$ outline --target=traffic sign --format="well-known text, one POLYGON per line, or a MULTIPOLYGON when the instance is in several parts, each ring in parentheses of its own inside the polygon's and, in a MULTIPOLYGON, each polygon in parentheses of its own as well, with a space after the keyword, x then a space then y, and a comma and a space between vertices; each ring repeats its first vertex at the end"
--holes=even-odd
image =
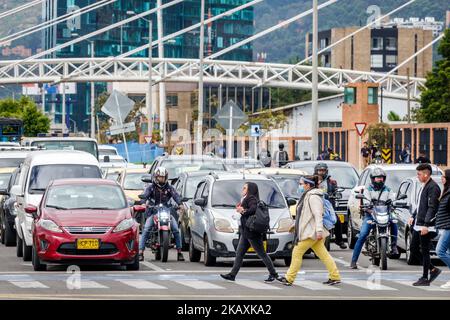
POLYGON ((144 136, 144 141, 145 139, 146 143, 151 143, 152 139, 152 136, 144 136))
POLYGON ((385 163, 390 164, 392 163, 392 149, 386 148, 382 148, 381 153, 382 159, 383 159, 385 163))
POLYGON ((136 131, 135 123, 134 122, 130 122, 122 125, 114 125, 110 127, 110 134, 113 135, 119 134, 136 131))
POLYGON ((259 124, 253 124, 255 125, 251 125, 251 136, 254 137, 260 137, 261 135, 261 129, 259 124))
POLYGON ((234 130, 238 129, 241 125, 247 121, 248 117, 239 107, 233 100, 230 100, 218 111, 214 117, 215 120, 226 130, 230 129, 234 130))
POLYGON ((359 136, 362 136, 364 132, 367 125, 368 124, 363 122, 361 123, 355 123, 355 127, 359 136))
POLYGON ((127 97, 127 96, 116 90, 115 89, 100 110, 109 116, 114 119, 119 123, 123 123, 128 115, 134 107, 135 102, 127 97))

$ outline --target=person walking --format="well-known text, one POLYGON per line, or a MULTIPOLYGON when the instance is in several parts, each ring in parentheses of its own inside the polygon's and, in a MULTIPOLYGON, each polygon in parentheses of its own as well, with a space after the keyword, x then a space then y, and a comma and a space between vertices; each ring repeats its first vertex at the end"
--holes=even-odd
POLYGON ((323 196, 323 192, 317 188, 318 184, 318 176, 306 176, 300 179, 299 191, 302 195, 297 206, 297 211, 295 225, 293 228, 295 235, 293 252, 292 253, 292 260, 289 269, 286 274, 282 279, 283 284, 289 286, 293 284, 302 264, 303 255, 311 248, 326 267, 329 273, 329 279, 323 284, 332 285, 340 284, 341 280, 340 275, 335 262, 326 249, 325 244, 325 240, 329 233, 323 226, 323 217, 324 211, 323 196))
POLYGON ((435 181, 431 178, 432 168, 430 164, 421 164, 416 168, 418 180, 423 184, 418 195, 418 203, 417 208, 408 222, 412 227, 411 254, 412 257, 422 262, 423 268, 423 276, 412 286, 429 286, 440 274, 441 270, 432 264, 430 254, 432 239, 436 236, 435 223, 435 218, 439 204, 439 199, 441 192, 439 187, 435 181))
POLYGON ((248 182, 243 186, 241 202, 237 206, 237 212, 241 214, 239 231, 240 235, 239 242, 236 251, 236 257, 231 272, 227 274, 221 274, 220 276, 224 279, 230 281, 234 281, 243 263, 244 256, 251 246, 254 249, 258 256, 263 261, 269 272, 269 277, 264 281, 269 283, 277 280, 281 282, 281 278, 276 271, 272 261, 265 251, 264 245, 264 241, 266 238, 266 234, 258 233, 252 231, 248 228, 246 223, 250 216, 255 215, 259 200, 259 193, 258 186, 252 182, 248 182))
POLYGON ((363 168, 366 168, 370 163, 370 154, 371 152, 367 142, 364 142, 364 144, 362 148, 361 149, 361 153, 363 160, 363 168))
MULTIPOLYGON (((444 187, 436 216, 436 228, 438 229, 440 237, 438 243, 436 247, 436 252, 439 258, 450 268, 450 170, 445 170, 445 174, 441 178, 444 187)), ((450 289, 450 281, 449 281, 441 286, 442 289, 450 289)))
POLYGON ((411 163, 411 154, 410 145, 408 144, 406 144, 404 148, 400 154, 400 159, 401 163, 403 163, 407 164, 411 163))
POLYGON ((428 158, 424 152, 420 152, 419 155, 420 156, 416 159, 415 164, 431 164, 431 162, 429 158, 428 158))

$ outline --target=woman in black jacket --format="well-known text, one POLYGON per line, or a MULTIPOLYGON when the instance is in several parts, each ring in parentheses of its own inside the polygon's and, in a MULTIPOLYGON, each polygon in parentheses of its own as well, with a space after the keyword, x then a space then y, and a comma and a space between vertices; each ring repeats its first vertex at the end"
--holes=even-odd
MULTIPOLYGON (((440 202, 436 216, 436 227, 439 231, 440 237, 436 249, 437 254, 442 261, 450 268, 450 170, 445 170, 445 174, 442 178, 442 182, 444 186, 444 190, 440 199, 440 202)), ((450 281, 445 284, 440 287, 446 289, 450 289, 450 281)))
POLYGON ((254 182, 249 182, 244 184, 242 192, 242 201, 236 206, 236 211, 241 214, 239 231, 240 233, 240 237, 236 252, 236 257, 231 273, 219 275, 223 278, 230 281, 234 281, 237 274, 242 266, 244 257, 251 246, 257 254, 262 260, 270 273, 269 277, 264 282, 272 282, 275 280, 281 281, 281 278, 276 271, 272 261, 266 252, 264 246, 265 234, 253 232, 246 225, 247 221, 249 217, 256 214, 259 198, 258 186, 254 182))

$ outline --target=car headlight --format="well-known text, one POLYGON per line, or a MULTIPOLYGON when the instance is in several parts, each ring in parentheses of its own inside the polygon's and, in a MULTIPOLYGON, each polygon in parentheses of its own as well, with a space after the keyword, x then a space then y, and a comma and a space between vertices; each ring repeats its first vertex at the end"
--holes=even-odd
POLYGON ((63 232, 59 226, 54 222, 51 220, 41 220, 40 219, 39 224, 42 228, 52 232, 61 233, 63 232))
POLYGON ((129 229, 133 227, 135 223, 135 221, 133 218, 129 218, 122 221, 114 228, 113 232, 121 232, 129 229))
POLYGON ((290 218, 281 218, 278 223, 278 227, 276 231, 279 233, 288 232, 293 225, 294 227, 294 220, 290 218))
POLYGON ((221 218, 218 218, 214 219, 214 225, 216 230, 220 232, 229 233, 234 233, 234 229, 232 227, 231 223, 226 219, 221 218))

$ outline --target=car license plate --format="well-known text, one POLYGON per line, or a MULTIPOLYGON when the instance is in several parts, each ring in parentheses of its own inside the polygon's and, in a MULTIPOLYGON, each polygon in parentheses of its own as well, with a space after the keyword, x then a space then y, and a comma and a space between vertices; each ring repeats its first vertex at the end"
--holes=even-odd
MULTIPOLYGON (((247 252, 250 253, 254 253, 255 251, 253 247, 250 247, 247 252)), ((264 249, 267 253, 267 241, 264 241, 264 249)))
POLYGON ((345 215, 341 214, 338 215, 338 216, 340 220, 341 223, 344 223, 345 221, 345 215))
POLYGON ((77 249, 82 250, 98 250, 100 245, 99 244, 99 240, 97 239, 77 239, 77 249))

